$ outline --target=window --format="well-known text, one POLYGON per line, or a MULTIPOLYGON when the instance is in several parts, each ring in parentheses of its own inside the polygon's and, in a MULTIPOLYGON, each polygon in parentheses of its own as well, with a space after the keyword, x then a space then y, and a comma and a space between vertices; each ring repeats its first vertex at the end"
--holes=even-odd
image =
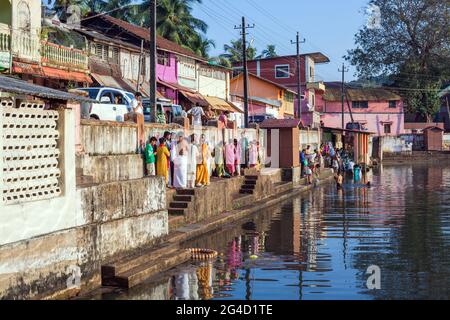
POLYGON ((164 51, 162 52, 158 52, 157 56, 158 56, 157 62, 159 65, 170 66, 170 62, 169 53, 164 51))
POLYGON ((275 68, 275 77, 278 78, 289 78, 289 65, 276 65, 275 68))
POLYGON ((107 90, 106 90, 101 93, 100 101, 103 103, 109 104, 113 102, 114 101, 112 96, 112 92, 107 90))
POLYGON ((117 47, 112 47, 112 62, 115 64, 119 64, 119 48, 117 47))
POLYGON ((143 76, 147 75, 146 74, 146 59, 143 55, 143 57, 141 57, 140 62, 140 69, 141 73, 139 73, 143 76))
POLYGON ((286 92, 285 95, 285 100, 288 102, 294 102, 294 94, 290 92, 286 92))
POLYGON ((121 105, 127 105, 127 101, 124 97, 120 92, 115 91, 113 92, 112 92, 114 96, 114 104, 121 105))
POLYGON ((105 61, 108 61, 109 49, 108 45, 104 45, 99 43, 92 43, 92 50, 97 57, 105 61))
POLYGON ((314 82, 314 69, 311 65, 309 68, 310 81, 314 82))
POLYGON ((384 133, 386 134, 390 134, 391 132, 391 124, 384 124, 384 133))
POLYGON ((397 105, 397 101, 395 100, 390 100, 389 103, 389 108, 396 108, 397 105))
POLYGON ((352 101, 352 108, 368 108, 368 101, 352 101))

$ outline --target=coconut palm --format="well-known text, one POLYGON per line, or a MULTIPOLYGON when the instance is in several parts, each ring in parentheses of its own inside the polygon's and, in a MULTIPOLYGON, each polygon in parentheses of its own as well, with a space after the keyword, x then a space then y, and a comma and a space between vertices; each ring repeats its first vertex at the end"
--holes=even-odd
POLYGON ((267 45, 266 49, 264 49, 258 57, 259 58, 270 58, 277 57, 276 49, 275 45, 267 45))
MULTIPOLYGON (((224 46, 224 50, 225 52, 219 56, 220 58, 228 60, 231 65, 238 62, 242 61, 242 57, 243 57, 242 53, 243 49, 242 46, 242 42, 239 40, 231 40, 230 45, 226 44, 224 46)), ((247 58, 248 60, 252 60, 256 58, 256 47, 255 49, 252 45, 248 45, 246 53, 247 53, 247 58)))
POLYGON ((194 37, 189 41, 188 48, 190 48, 194 53, 207 59, 209 58, 209 54, 208 54, 211 49, 211 48, 215 48, 215 42, 211 39, 209 39, 204 36, 200 34, 198 36, 194 37))
MULTIPOLYGON (((189 42, 193 40, 199 33, 206 33, 208 25, 205 22, 192 16, 192 3, 201 3, 201 0, 159 0, 157 3, 157 20, 156 22, 158 34, 167 39, 175 42, 181 45, 189 46, 189 42)), ((149 25, 149 7, 150 3, 148 0, 144 0, 143 2, 136 6, 136 11, 133 20, 133 22, 141 26, 148 27, 149 25)))

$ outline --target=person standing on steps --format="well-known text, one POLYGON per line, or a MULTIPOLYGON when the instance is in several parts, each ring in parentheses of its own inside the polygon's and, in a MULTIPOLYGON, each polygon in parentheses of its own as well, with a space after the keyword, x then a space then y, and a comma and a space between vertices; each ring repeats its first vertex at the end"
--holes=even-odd
POLYGON ((147 176, 154 176, 156 173, 155 165, 156 161, 156 144, 157 140, 155 137, 151 137, 145 148, 145 156, 146 166, 147 176))
POLYGON ((207 185, 209 185, 209 177, 207 165, 208 159, 208 146, 205 141, 205 137, 202 133, 200 140, 199 157, 197 158, 201 161, 197 161, 196 183, 196 187, 201 187, 207 185))
POLYGON ((168 186, 169 180, 169 169, 170 157, 170 153, 166 145, 166 141, 165 138, 161 138, 160 143, 157 149, 156 162, 156 172, 158 176, 161 176, 165 178, 166 185, 168 186))
POLYGON ((199 156, 199 153, 198 148, 196 142, 196 137, 193 133, 190 137, 190 143, 188 147, 188 156, 187 177, 187 187, 190 188, 194 188, 195 186, 196 178, 197 164, 197 160, 199 156))

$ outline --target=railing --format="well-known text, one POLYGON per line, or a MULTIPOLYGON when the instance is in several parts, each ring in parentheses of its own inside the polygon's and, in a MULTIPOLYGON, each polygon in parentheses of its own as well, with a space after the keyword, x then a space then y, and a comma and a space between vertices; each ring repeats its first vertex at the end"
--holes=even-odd
POLYGON ((59 67, 64 67, 74 69, 88 70, 88 57, 87 53, 77 49, 71 48, 66 47, 55 44, 49 42, 43 41, 41 46, 42 50, 42 63, 59 67))
POLYGON ((11 37, 10 36, 9 31, 7 34, 4 30, 0 30, 0 52, 10 52, 11 37))
POLYGON ((15 40, 11 42, 12 52, 15 57, 29 60, 39 62, 40 58, 39 49, 40 51, 40 42, 38 36, 29 32, 24 31, 14 30, 12 33, 12 38, 15 40))
POLYGON ((10 33, 9 26, 4 24, 0 24, 0 68, 1 70, 8 69, 10 68, 11 58, 11 38, 10 33))

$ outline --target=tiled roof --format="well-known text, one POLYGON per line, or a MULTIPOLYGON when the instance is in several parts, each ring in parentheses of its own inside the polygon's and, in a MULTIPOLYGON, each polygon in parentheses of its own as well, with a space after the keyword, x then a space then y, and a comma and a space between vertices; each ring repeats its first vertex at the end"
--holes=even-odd
POLYGON ((297 119, 266 119, 261 123, 260 128, 272 129, 275 128, 293 128, 302 126, 301 120, 297 119))
MULTIPOLYGON (((393 92, 385 89, 379 88, 352 88, 350 89, 346 89, 346 92, 350 101, 380 101, 397 100, 401 100, 401 97, 393 92)), ((330 88, 327 86, 325 94, 323 95, 323 99, 327 101, 341 101, 341 89, 336 88, 334 87, 330 88)))
MULTIPOLYGON (((150 41, 150 34, 148 29, 138 26, 116 18, 106 15, 101 15, 100 18, 111 23, 116 25, 122 29, 137 36, 138 37, 147 41, 150 41)), ((162 37, 158 35, 156 36, 157 48, 159 49, 168 51, 176 53, 190 57, 197 60, 206 61, 203 57, 197 55, 190 50, 162 37)))

